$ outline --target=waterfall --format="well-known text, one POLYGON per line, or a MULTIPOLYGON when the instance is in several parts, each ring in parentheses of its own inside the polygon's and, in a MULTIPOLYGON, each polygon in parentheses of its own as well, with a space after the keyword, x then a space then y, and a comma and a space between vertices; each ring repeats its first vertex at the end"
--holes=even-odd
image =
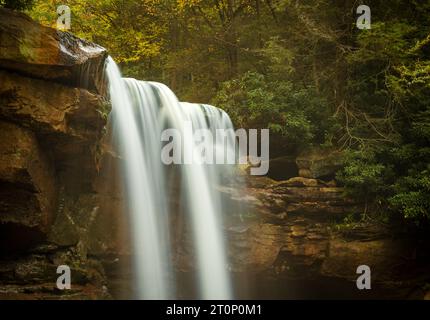
MULTIPOLYGON (((196 247, 199 267, 200 285, 200 290, 204 299, 227 299, 231 298, 231 290, 226 269, 227 264, 221 227, 222 221, 221 222, 222 205, 220 197, 217 191, 214 187, 218 184, 224 166, 193 163, 194 164, 185 166, 185 189, 187 192, 190 212, 191 210, 194 241, 196 247)), ((231 149, 235 142, 230 139, 234 133, 231 122, 226 113, 211 106, 207 105, 202 105, 181 103, 182 109, 186 113, 186 118, 192 122, 194 128, 201 129, 207 129, 216 134, 216 129, 230 129, 226 147, 231 149)), ((220 148, 216 144, 215 149, 220 148)))
MULTIPOLYGON (((167 128, 176 129, 182 136, 182 150, 195 150, 199 143, 187 133, 186 123, 190 123, 193 129, 205 129, 217 136, 217 129, 228 129, 224 139, 216 142, 214 148, 218 150, 235 152, 233 127, 229 117, 225 112, 212 106, 179 102, 174 93, 166 86, 160 83, 140 81, 134 79, 122 78, 114 61, 109 57, 106 64, 106 72, 109 84, 109 92, 112 105, 112 122, 114 133, 122 159, 122 169, 133 244, 134 268, 136 276, 136 299, 167 299, 175 297, 175 288, 173 258, 169 227, 169 186, 166 181, 168 167, 161 162, 162 131, 167 128)), ((232 165, 210 165, 199 162, 179 165, 181 181, 181 199, 184 205, 186 223, 190 223, 196 258, 195 268, 198 275, 199 297, 205 299, 231 299, 232 295, 222 224, 223 205, 217 187, 221 182, 222 177, 231 174, 232 165)), ((197 159, 204 156, 193 151, 197 159)))
POLYGON ((158 147, 158 122, 156 118, 156 103, 152 102, 153 95, 147 93, 148 88, 135 80, 121 78, 120 72, 113 60, 109 57, 107 61, 106 72, 109 83, 109 92, 112 105, 112 120, 114 128, 114 132, 122 159, 122 169, 126 194, 127 208, 129 212, 132 243, 134 251, 134 266, 136 277, 135 283, 136 299, 166 299, 171 297, 173 288, 169 285, 170 265, 168 230, 164 201, 162 194, 164 188, 162 183, 163 179, 161 165, 156 158, 159 154, 158 147))

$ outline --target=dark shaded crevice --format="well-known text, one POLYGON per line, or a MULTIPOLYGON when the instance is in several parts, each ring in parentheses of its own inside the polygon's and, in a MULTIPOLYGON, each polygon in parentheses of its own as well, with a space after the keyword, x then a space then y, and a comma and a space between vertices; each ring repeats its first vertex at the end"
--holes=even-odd
POLYGON ((11 254, 24 253, 31 248, 35 246, 45 240, 45 234, 35 227, 29 227, 14 223, 0 223, 0 257, 4 257, 11 254))

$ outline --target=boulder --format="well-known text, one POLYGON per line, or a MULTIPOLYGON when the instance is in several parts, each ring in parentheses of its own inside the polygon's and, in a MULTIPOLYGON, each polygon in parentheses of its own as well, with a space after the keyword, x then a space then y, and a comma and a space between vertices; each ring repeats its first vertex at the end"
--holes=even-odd
POLYGON ((62 85, 20 76, 15 74, 0 70, 0 76, 2 80, 0 87, 0 117, 9 121, 19 123, 19 125, 27 127, 41 135, 69 136, 79 140, 93 141, 101 138, 101 132, 106 123, 106 116, 109 109, 100 96, 91 93, 84 89, 70 88, 62 85))
POLYGON ((12 71, 31 77, 59 82, 74 87, 85 88, 98 93, 103 94, 105 90, 103 75, 104 71, 104 64, 107 54, 105 49, 97 45, 78 38, 66 32, 58 31, 52 28, 43 26, 35 22, 25 14, 6 9, 0 7, 0 67, 12 71))
POLYGON ((296 163, 298 167, 300 176, 306 178, 321 178, 331 180, 335 175, 336 171, 342 167, 342 154, 340 151, 328 149, 315 148, 302 152, 296 159, 296 163))

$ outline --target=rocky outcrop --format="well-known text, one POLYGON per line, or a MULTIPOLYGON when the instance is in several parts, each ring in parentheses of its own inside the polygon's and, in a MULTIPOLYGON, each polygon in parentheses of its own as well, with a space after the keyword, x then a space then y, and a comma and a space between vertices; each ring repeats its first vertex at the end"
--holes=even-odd
MULTIPOLYGON (((251 176, 246 174, 248 168, 242 168, 243 178, 248 186, 244 189, 233 184, 218 187, 224 202, 225 213, 223 217, 230 272, 237 291, 235 295, 239 298, 255 299, 268 298, 306 298, 352 298, 411 298, 422 299, 425 294, 425 283, 429 282, 430 278, 426 270, 430 270, 428 247, 430 243, 421 243, 395 224, 389 224, 376 220, 362 219, 364 205, 346 197, 343 188, 338 186, 334 180, 326 181, 312 178, 294 177, 280 182, 266 177, 251 176), (357 268, 360 264, 371 267, 372 277, 372 290, 358 290, 356 286, 357 268)), ((195 271, 193 263, 195 256, 191 230, 179 222, 176 226, 181 226, 175 240, 178 244, 176 259, 177 269, 190 278, 195 271)))
MULTIPOLYGON (((6 175, 2 175, 2 179, 12 185, 17 185, 21 187, 27 184, 27 189, 40 190, 46 199, 43 204, 39 206, 44 211, 49 211, 46 216, 52 219, 58 191, 53 191, 55 184, 67 179, 67 175, 81 176, 80 184, 91 184, 91 177, 96 174, 97 158, 97 147, 102 137, 103 129, 106 123, 106 104, 101 97, 90 93, 84 89, 72 88, 46 81, 27 78, 0 70, 2 81, 0 88, 0 115, 5 131, 2 130, 4 155, 1 159, 4 163, 6 175), (18 172, 14 174, 11 170, 13 165, 20 166, 20 171, 28 171, 28 181, 22 181, 26 175, 18 172)), ((50 220, 46 218, 44 223, 45 227, 50 220)), ((26 210, 30 214, 32 210, 26 210)))
POLYGON ((363 211, 363 206, 348 199, 343 194, 343 189, 320 180, 297 177, 284 181, 274 181, 266 178, 248 177, 250 188, 241 191, 222 187, 223 194, 232 202, 228 206, 231 210, 226 217, 226 231, 229 236, 229 255, 231 263, 230 268, 239 280, 245 273, 248 285, 253 291, 244 293, 244 298, 276 298, 278 291, 282 292, 280 297, 353 298, 424 298, 423 284, 429 281, 429 277, 424 270, 430 268, 427 250, 429 243, 420 243, 396 227, 374 221, 370 222, 361 220, 349 221, 349 216, 360 215, 363 211), (372 271, 372 293, 364 293, 356 288, 355 281, 358 277, 356 270, 359 265, 368 265, 372 271), (290 286, 296 286, 310 291, 301 296, 284 288, 290 286), (264 294, 261 290, 268 287, 268 291, 264 294))
MULTIPOLYGON (((308 276, 302 267, 307 266, 311 267, 321 263, 326 254, 330 236, 329 228, 332 221, 338 220, 348 214, 360 212, 361 206, 344 197, 342 188, 328 186, 323 181, 299 177, 295 177, 285 181, 275 181, 265 178, 249 177, 251 187, 244 190, 222 188, 223 195, 232 202, 229 206, 232 210, 229 215, 237 218, 229 221, 231 224, 228 228, 231 238, 231 247, 232 269, 236 271, 260 272, 274 268, 280 256, 289 256, 292 260, 288 268, 292 274, 294 268, 299 271, 297 276, 302 277, 308 276), (238 215, 235 209, 242 213, 238 215), (252 180, 259 180, 259 184, 252 180)), ((287 267, 276 266, 282 269, 287 267)))
POLYGON ((0 299, 24 299, 108 299, 111 297, 106 286, 106 281, 102 264, 98 261, 94 259, 82 259, 82 255, 74 248, 61 248, 54 245, 42 245, 33 248, 28 254, 14 259, 4 260, 0 262, 0 299), (57 276, 58 278, 57 269, 58 265, 66 265, 70 267, 72 271, 72 286, 70 290, 59 290, 56 286, 57 276))
POLYGON ((244 191, 240 191, 234 188, 220 188, 227 197, 226 201, 232 200, 240 202, 242 206, 245 205, 250 208, 255 208, 256 212, 279 215, 284 215, 296 213, 317 214, 326 216, 331 215, 348 214, 360 212, 361 206, 350 199, 347 199, 344 195, 344 189, 336 186, 335 181, 325 182, 321 180, 296 177, 283 181, 276 181, 263 177, 250 177, 249 187, 244 191))
POLYGON ((33 132, 29 130, 11 123, 0 121, 0 219, 3 236, 0 245, 4 250, 19 250, 24 249, 47 233, 54 217, 56 202, 56 180, 53 165, 49 158, 43 153, 33 132), (24 236, 17 243, 16 235, 7 232, 8 228, 20 233, 24 236))
POLYGON ((40 25, 24 14, 6 9, 0 7, 0 68, 19 73, 28 77, 54 81, 72 87, 84 88, 103 95, 105 88, 103 76, 104 62, 107 54, 104 48, 75 37, 73 35, 40 25))
POLYGON ((117 158, 107 151, 103 143, 110 107, 103 96, 103 68, 107 50, 65 33, 41 26, 22 14, 0 8, 0 126, 0 298, 51 299, 109 298, 103 261, 110 264, 115 260, 110 254, 121 252, 119 233, 122 207, 120 191, 110 186, 114 178, 117 158), (56 268, 63 264, 69 265, 72 271, 72 291, 60 291, 55 286, 57 277, 56 268))
POLYGON ((342 167, 342 163, 343 159, 342 154, 340 151, 328 149, 314 148, 315 149, 306 150, 299 154, 296 160, 297 165, 299 170, 299 176, 306 178, 325 178, 333 179, 336 172, 338 170, 342 167))
POLYGON ((89 141, 100 140, 100 133, 106 122, 108 108, 105 108, 102 98, 84 89, 76 88, 71 88, 55 83, 23 77, 15 74, 0 70, 0 76, 2 80, 0 91, 0 102, 2 106, 0 113, 0 117, 11 122, 16 122, 22 126, 36 131, 39 135, 64 137, 70 140, 79 141, 89 141))

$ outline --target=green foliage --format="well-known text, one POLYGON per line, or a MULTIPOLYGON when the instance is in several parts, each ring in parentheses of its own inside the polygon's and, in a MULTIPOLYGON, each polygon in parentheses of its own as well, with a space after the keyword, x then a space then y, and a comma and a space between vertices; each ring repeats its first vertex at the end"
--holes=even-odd
POLYGON ((327 105, 323 99, 317 99, 318 96, 313 88, 296 88, 291 81, 271 81, 268 77, 256 72, 247 72, 242 77, 224 83, 214 100, 214 104, 227 111, 238 127, 259 128, 269 128, 273 136, 281 138, 285 145, 290 147, 305 146, 315 142, 325 136, 322 131, 327 128, 320 126, 320 121, 327 118, 327 105))
POLYGON ((417 221, 421 221, 426 219, 430 219, 430 165, 428 169, 420 172, 412 172, 408 175, 397 180, 396 185, 395 184, 396 194, 390 198, 390 203, 403 213, 406 218, 411 218, 417 221))
POLYGON ((293 65, 294 55, 277 36, 268 40, 265 47, 259 50, 260 61, 264 62, 265 67, 260 67, 260 72, 254 71, 249 71, 235 79, 223 83, 212 103, 227 111, 236 125, 240 127, 251 128, 269 128, 276 146, 289 151, 312 145, 324 143, 335 127, 329 106, 325 98, 321 96, 313 85, 305 86, 294 82, 294 69, 293 65))
POLYGON ((346 231, 352 229, 354 229, 361 226, 365 219, 364 215, 354 214, 355 213, 351 213, 349 214, 348 214, 339 221, 333 221, 331 224, 331 228, 337 231, 346 231))
MULTIPOLYGON (((342 171, 338 172, 337 178, 341 183, 345 185, 346 189, 348 195, 359 199, 364 199, 367 201, 374 198, 381 197, 388 192, 389 186, 386 185, 391 175, 391 169, 377 160, 374 152, 361 150, 360 151, 350 150, 346 153, 345 160, 346 164, 342 171)), ((382 201, 383 197, 377 200, 382 201)))
MULTIPOLYGON (((373 23, 371 31, 360 32, 356 39, 356 49, 346 55, 346 65, 350 72, 346 88, 348 93, 344 111, 346 133, 342 139, 350 145, 349 158, 344 169, 338 176, 345 185, 350 195, 358 199, 364 199, 371 204, 380 206, 385 210, 393 210, 402 213, 405 218, 420 222, 430 218, 429 209, 428 190, 430 157, 430 118, 429 108, 430 104, 429 49, 429 19, 423 15, 430 8, 427 2, 420 5, 416 3, 411 4, 414 14, 409 16, 411 8, 396 11, 390 11, 391 17, 384 22, 373 23)), ((407 3, 402 1, 397 1, 395 7, 399 8, 407 3)))

